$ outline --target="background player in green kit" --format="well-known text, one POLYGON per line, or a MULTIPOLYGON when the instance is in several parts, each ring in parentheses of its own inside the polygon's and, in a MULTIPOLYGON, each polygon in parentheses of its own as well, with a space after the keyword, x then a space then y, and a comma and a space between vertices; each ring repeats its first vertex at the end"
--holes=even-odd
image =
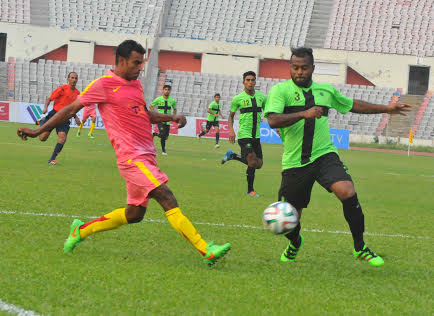
POLYGON ((223 164, 229 160, 237 160, 248 165, 246 172, 248 187, 247 195, 256 197, 260 196, 254 190, 253 183, 254 185, 255 170, 261 168, 263 163, 263 158, 260 140, 260 125, 263 107, 265 107, 266 97, 262 92, 255 91, 256 79, 256 74, 252 71, 247 71, 243 76, 244 91, 234 97, 231 104, 230 114, 228 120, 229 130, 229 142, 235 143, 235 132, 233 128, 233 123, 235 114, 239 109, 240 113, 238 136, 238 143, 241 149, 241 155, 236 154, 229 148, 221 162, 223 164))
POLYGON ((220 94, 216 93, 214 96, 214 100, 210 105, 209 104, 207 121, 205 129, 198 135, 198 140, 202 136, 209 132, 212 126, 213 127, 216 134, 216 143, 215 147, 218 148, 220 147, 219 142, 219 114, 223 120, 224 119, 223 115, 221 113, 220 94))
MULTIPOLYGON (((303 208, 307 207, 309 202, 312 188, 315 181, 329 191, 334 193, 342 203, 344 216, 349 226, 354 242, 353 254, 355 259, 367 262, 373 266, 383 266, 384 260, 365 245, 363 237, 364 229, 364 216, 351 178, 337 154, 337 150, 330 140, 328 120, 327 116, 329 109, 333 108, 343 114, 349 112, 367 114, 384 113, 405 115, 410 106, 403 103, 392 104, 388 106, 372 104, 363 101, 347 98, 331 85, 323 83, 316 83, 312 81, 312 74, 315 67, 311 48, 298 48, 292 50, 292 55, 290 61, 291 80, 274 85, 269 93, 265 111, 270 127, 280 129, 284 150, 282 161, 283 170, 281 186, 279 192, 279 201, 282 197, 296 208, 301 216, 303 208)), ((291 241, 281 256, 281 261, 294 261, 297 254, 303 243, 303 238, 300 234, 300 223, 295 229, 285 236, 291 241)))
MULTIPOLYGON (((175 100, 171 96, 170 98, 171 86, 169 85, 163 85, 163 95, 153 100, 151 104, 153 110, 157 110, 159 113, 171 115, 173 110, 173 115, 176 115, 177 113, 175 100)), ((152 135, 160 137, 162 151, 162 155, 167 155, 165 145, 170 133, 170 122, 164 122, 158 124, 159 133, 155 133, 152 135)))

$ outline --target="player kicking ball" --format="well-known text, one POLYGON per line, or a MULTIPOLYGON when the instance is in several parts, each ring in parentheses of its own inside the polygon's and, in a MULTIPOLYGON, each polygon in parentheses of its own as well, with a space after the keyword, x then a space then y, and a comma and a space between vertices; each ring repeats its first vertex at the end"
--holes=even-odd
POLYGON ((117 228, 123 225, 137 223, 143 219, 148 205, 149 199, 153 198, 161 205, 170 224, 198 250, 204 263, 211 265, 215 263, 225 255, 232 246, 228 243, 221 245, 215 245, 211 242, 206 242, 197 231, 187 217, 183 215, 175 197, 167 185, 168 177, 157 167, 156 154, 152 133, 152 124, 172 121, 178 123, 179 128, 185 127, 186 119, 183 115, 170 115, 158 113, 147 109, 141 84, 137 79, 144 60, 144 47, 132 40, 126 40, 119 45, 116 50, 115 69, 107 72, 107 74, 91 82, 74 102, 60 111, 41 127, 36 130, 25 128, 19 128, 17 132, 19 137, 25 140, 29 137, 36 137, 45 131, 66 121, 83 108, 96 103, 106 128, 109 139, 115 150, 119 172, 126 179, 127 199, 127 207, 116 209, 95 220, 85 223, 76 218, 72 223, 69 236, 64 245, 64 253, 72 252, 75 247, 89 236, 95 233, 117 228))
POLYGON ((97 118, 96 111, 96 104, 95 104, 85 107, 85 108, 83 112, 83 117, 81 121, 77 132, 76 137, 80 137, 81 135, 81 131, 85 122, 86 122, 89 117, 91 118, 91 125, 90 129, 88 133, 88 137, 91 139, 95 138, 93 134, 94 128, 95 130, 96 116, 97 118))
MULTIPOLYGON (((331 143, 329 130, 328 117, 329 109, 333 108, 343 114, 350 112, 362 114, 388 113, 405 115, 410 106, 403 103, 392 104, 388 106, 372 104, 359 100, 349 98, 343 95, 330 84, 312 82, 312 75, 315 68, 312 49, 303 47, 292 50, 290 65, 291 80, 274 85, 269 92, 265 113, 270 127, 280 129, 284 150, 282 161, 282 177, 278 200, 283 199, 293 205, 297 210, 300 217, 303 209, 307 207, 310 200, 312 188, 315 181, 330 192, 333 192, 342 204, 344 216, 349 226, 354 242, 353 256, 356 260, 360 260, 372 266, 384 266, 384 260, 367 246, 364 241, 364 215, 356 193, 353 181, 340 159, 336 147, 331 143)), ((281 256, 281 261, 289 262, 294 261, 303 243, 303 238, 300 234, 300 222, 294 230, 285 235, 289 239, 289 243, 281 256)))
POLYGON ((208 111, 208 115, 205 129, 201 131, 201 133, 196 137, 199 139, 204 135, 208 133, 211 128, 212 127, 213 127, 216 134, 216 143, 215 148, 219 148, 220 147, 219 142, 219 114, 223 120, 224 119, 223 115, 221 113, 220 95, 221 94, 217 93, 214 96, 214 100, 209 106, 208 111))

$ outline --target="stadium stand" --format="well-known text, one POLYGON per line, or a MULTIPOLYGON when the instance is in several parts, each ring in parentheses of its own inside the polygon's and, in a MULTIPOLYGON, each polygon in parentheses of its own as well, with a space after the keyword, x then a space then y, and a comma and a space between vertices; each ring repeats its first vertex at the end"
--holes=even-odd
POLYGON ((76 0, 49 0, 49 14, 50 26, 59 27, 63 29, 74 29, 86 31, 90 30, 108 32, 128 34, 137 34, 155 36, 158 30, 159 21, 164 5, 164 0, 151 0, 147 1, 133 0, 118 1, 114 0, 100 0, 96 1, 76 0))
MULTIPOLYGON (((233 97, 244 89, 240 77, 216 74, 198 73, 168 70, 165 75, 164 83, 172 85, 172 95, 177 102, 179 111, 184 114, 199 117, 203 117, 206 115, 209 103, 213 100, 213 95, 217 92, 221 94, 222 109, 222 113, 226 118, 230 111, 230 103, 233 97)), ((329 112, 329 122, 331 127, 349 129, 351 133, 367 135, 374 135, 383 116, 382 114, 368 116, 352 113, 348 113, 343 115, 333 110, 329 112)), ((335 85, 344 95, 354 98, 386 105, 391 101, 396 90, 393 88, 383 88, 368 86, 348 85, 335 85)), ((273 85, 284 80, 258 77, 256 86, 257 90, 267 94, 273 85)))
POLYGON ((0 101, 4 101, 7 100, 8 88, 8 63, 6 62, 0 62, 0 101))
POLYGON ((171 5, 165 29, 164 36, 172 37, 219 41, 265 45, 274 45, 287 47, 294 46, 302 46, 305 41, 314 4, 314 0, 275 1, 271 0, 260 1, 208 0, 203 1, 183 0, 173 0, 171 5))
POLYGON ((434 136, 434 98, 432 98, 432 94, 431 93, 427 99, 427 103, 426 104, 422 103, 422 107, 425 109, 418 126, 416 127, 417 129, 415 134, 415 138, 426 139, 432 139, 434 136))
POLYGON ((434 50, 433 41, 434 35, 432 29, 434 23, 433 0, 403 1, 392 0, 388 1, 368 1, 346 0, 336 0, 332 12, 327 35, 324 47, 334 49, 401 54, 419 56, 433 56, 434 50))
POLYGON ((30 24, 30 0, 0 0, 0 22, 4 22, 24 24, 30 24))
POLYGON ((49 20, 47 14, 48 11, 49 13, 49 5, 48 0, 30 0, 30 20, 32 25, 42 26, 45 27, 49 27, 50 25, 49 20))
POLYGON ((315 0, 314 6, 306 39, 305 46, 309 47, 318 48, 323 48, 327 33, 323 31, 328 28, 329 23, 334 3, 335 0, 315 0))
POLYGON ((88 64, 72 62, 64 62, 40 59, 37 63, 17 59, 15 63, 15 101, 29 102, 34 103, 44 103, 46 99, 51 93, 56 88, 60 85, 66 84, 66 78, 68 73, 72 71, 77 72, 79 79, 76 87, 81 91, 94 79, 106 73, 106 72, 114 66, 99 64, 88 64))

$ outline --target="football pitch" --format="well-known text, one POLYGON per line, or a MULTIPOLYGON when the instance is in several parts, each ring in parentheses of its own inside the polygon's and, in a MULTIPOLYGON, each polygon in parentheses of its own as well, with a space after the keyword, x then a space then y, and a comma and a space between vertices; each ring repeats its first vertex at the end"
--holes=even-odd
MULTIPOLYGON (((263 143, 264 167, 256 172, 255 189, 261 196, 257 198, 246 197, 245 166, 233 160, 222 166, 219 161, 229 147, 239 153, 239 147, 223 140, 219 149, 214 149, 214 140, 170 136, 167 143, 168 156, 158 156, 159 167, 171 178, 168 184, 175 194, 183 212, 194 224, 205 240, 213 240, 218 244, 230 241, 232 249, 224 260, 211 268, 207 267, 193 247, 169 225, 158 203, 151 201, 144 221, 107 232, 92 235, 70 254, 63 254, 63 243, 69 232, 69 225, 75 217, 88 221, 125 205, 126 198, 125 183, 117 170, 114 153, 104 130, 96 130, 96 139, 75 138, 76 129, 71 129, 68 140, 57 160, 63 165, 47 166, 57 138, 53 133, 45 144, 34 138, 24 143, 16 135, 16 128, 24 124, 0 123, 0 247, 0 306, 5 303, 43 315, 134 315, 153 314, 274 315, 285 314, 308 315, 398 315, 433 315, 433 228, 434 158, 383 153, 341 150, 340 155, 352 175, 365 216, 367 245, 385 259, 385 266, 377 269, 352 258, 352 239, 339 200, 315 183, 310 206, 303 212, 302 229, 305 243, 294 263, 280 263, 280 256, 288 241, 282 236, 275 236, 263 229, 261 214, 267 205, 277 200, 280 177, 282 146, 263 143)), ((160 153, 159 138, 155 138, 157 148, 160 153)))

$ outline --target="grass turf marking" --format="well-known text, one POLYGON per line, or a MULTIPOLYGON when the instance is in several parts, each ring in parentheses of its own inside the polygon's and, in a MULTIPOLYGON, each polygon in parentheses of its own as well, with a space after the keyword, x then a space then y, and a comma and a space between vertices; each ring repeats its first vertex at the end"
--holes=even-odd
MULTIPOLYGON (((90 216, 72 215, 57 213, 48 213, 26 212, 22 212, 6 210, 0 210, 0 214, 11 214, 27 216, 42 216, 53 217, 76 218, 81 218, 94 219, 99 218, 96 216, 90 216)), ((198 225, 217 226, 235 228, 258 229, 265 229, 260 226, 245 225, 229 224, 222 223, 200 222, 192 222, 193 224, 198 225)), ((428 239, 432 238, 429 236, 416 236, 400 234, 391 234, 375 233, 365 232, 364 235, 381 237, 398 238, 428 239)), ((303 228, 302 231, 314 233, 342 234, 351 234, 350 232, 337 230, 333 231, 318 229, 309 229, 303 228)), ((145 217, 144 221, 154 223, 168 223, 164 220, 158 220, 146 218, 145 217)))
POLYGON ((0 311, 5 311, 9 313, 14 314, 21 316, 40 316, 40 314, 38 314, 32 311, 23 309, 19 307, 12 304, 9 304, 5 302, 0 299, 0 311))

